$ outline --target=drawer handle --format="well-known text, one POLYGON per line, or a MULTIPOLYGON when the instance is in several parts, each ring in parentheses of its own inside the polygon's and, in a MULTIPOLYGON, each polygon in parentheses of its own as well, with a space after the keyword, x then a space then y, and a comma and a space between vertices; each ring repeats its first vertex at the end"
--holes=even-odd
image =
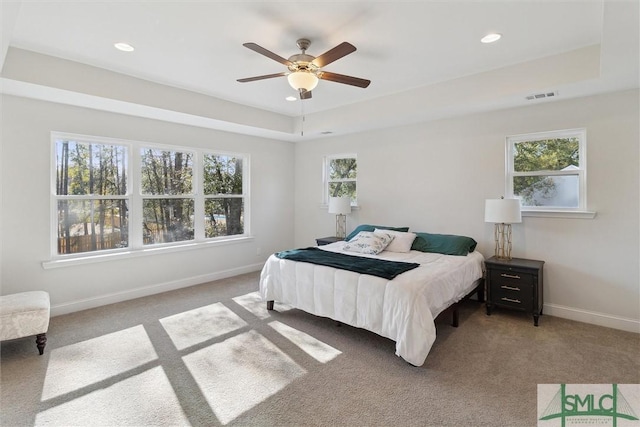
POLYGON ((516 279, 520 279, 520 276, 516 275, 502 274, 501 273, 501 277, 516 279))
POLYGON ((521 302, 520 300, 507 298, 506 297, 502 297, 504 298, 501 298, 501 300, 514 303, 520 304, 521 302))
POLYGON ((501 288, 504 289, 515 291, 520 291, 521 289, 517 287, 514 287, 503 285, 502 284, 501 288))

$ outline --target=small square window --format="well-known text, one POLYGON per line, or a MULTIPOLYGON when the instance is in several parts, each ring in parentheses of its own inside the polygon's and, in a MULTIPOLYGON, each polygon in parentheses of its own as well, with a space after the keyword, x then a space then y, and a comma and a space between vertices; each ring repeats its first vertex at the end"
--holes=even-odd
POLYGON ((537 133, 507 137, 507 168, 506 197, 520 199, 523 211, 532 210, 574 211, 586 209, 586 133, 584 129, 569 130, 537 133))

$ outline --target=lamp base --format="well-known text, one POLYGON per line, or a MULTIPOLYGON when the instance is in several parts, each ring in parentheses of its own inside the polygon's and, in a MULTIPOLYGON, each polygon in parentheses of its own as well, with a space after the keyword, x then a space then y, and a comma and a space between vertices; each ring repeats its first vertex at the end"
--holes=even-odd
POLYGON ((511 224, 496 223, 494 232, 495 238, 495 251, 494 255, 497 259, 506 260, 511 260, 512 258, 511 254, 512 244, 511 237, 512 239, 512 231, 511 224))
POLYGON ((344 239, 346 236, 346 215, 342 214, 338 214, 337 216, 336 214, 336 232, 335 236, 339 238, 344 239))

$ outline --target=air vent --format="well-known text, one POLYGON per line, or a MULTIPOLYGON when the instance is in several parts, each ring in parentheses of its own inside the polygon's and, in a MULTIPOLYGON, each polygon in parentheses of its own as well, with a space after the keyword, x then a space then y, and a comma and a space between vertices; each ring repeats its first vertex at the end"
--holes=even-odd
POLYGON ((546 98, 553 97, 557 96, 557 92, 553 91, 555 92, 552 92, 540 93, 527 96, 526 97, 527 100, 531 100, 542 99, 546 98))

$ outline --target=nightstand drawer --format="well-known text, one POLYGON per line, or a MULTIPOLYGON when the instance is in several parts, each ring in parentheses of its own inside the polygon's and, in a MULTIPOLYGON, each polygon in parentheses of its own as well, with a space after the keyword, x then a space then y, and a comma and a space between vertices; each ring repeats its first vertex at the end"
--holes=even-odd
POLYGON ((516 271, 495 270, 493 268, 490 272, 490 279, 492 283, 509 286, 522 289, 523 288, 532 288, 536 284, 534 275, 533 274, 516 271))
POLYGON ((523 310, 531 310, 533 302, 533 288, 514 290, 514 286, 506 285, 501 285, 497 286, 494 284, 491 289, 492 299, 495 304, 502 305, 523 310))

